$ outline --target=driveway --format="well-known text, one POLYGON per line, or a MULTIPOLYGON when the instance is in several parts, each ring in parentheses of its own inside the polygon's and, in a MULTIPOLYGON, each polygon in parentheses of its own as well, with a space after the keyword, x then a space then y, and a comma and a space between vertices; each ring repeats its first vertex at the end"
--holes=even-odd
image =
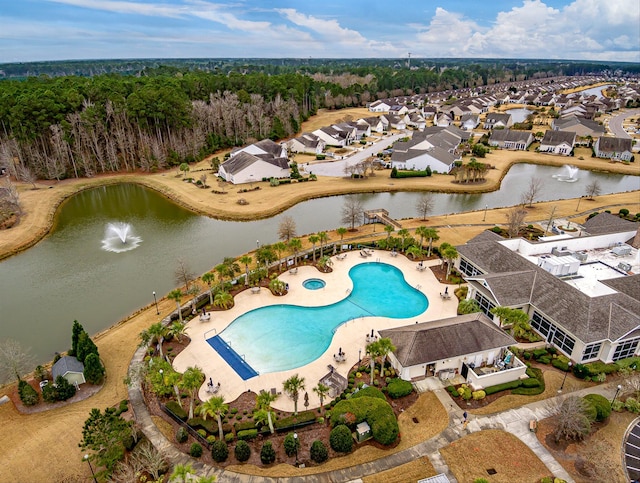
POLYGON ((399 139, 404 137, 411 136, 411 131, 407 131, 396 134, 385 136, 377 142, 370 146, 364 148, 355 152, 344 159, 311 164, 303 169, 316 175, 325 176, 340 177, 345 176, 344 170, 346 166, 352 166, 356 164, 370 156, 374 156, 385 149, 390 145, 399 139))
POLYGON ((626 118, 634 116, 640 114, 640 109, 633 110, 618 114, 610 118, 608 124, 608 129, 612 132, 614 136, 622 138, 632 138, 623 128, 623 123, 626 118))

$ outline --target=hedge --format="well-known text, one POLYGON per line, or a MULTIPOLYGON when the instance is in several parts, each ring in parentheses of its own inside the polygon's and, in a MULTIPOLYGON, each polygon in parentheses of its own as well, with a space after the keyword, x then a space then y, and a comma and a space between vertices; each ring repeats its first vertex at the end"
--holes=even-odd
POLYGON ((305 411, 300 413, 296 416, 290 416, 286 418, 281 419, 274 422, 274 427, 276 431, 281 432, 286 431, 295 427, 299 427, 308 425, 314 423, 316 417, 314 411, 305 411))
POLYGON ((552 359, 551 363, 553 367, 555 367, 566 372, 568 372, 570 368, 567 361, 562 358, 554 358, 556 359, 552 359))
POLYGON ((258 430, 256 429, 248 429, 237 432, 237 438, 240 440, 248 440, 255 439, 258 435, 258 430))
POLYGON ((195 429, 203 429, 207 432, 212 434, 218 432, 217 424, 214 420, 210 419, 206 420, 200 417, 196 417, 187 420, 187 424, 195 429))
POLYGON ((488 387, 484 389, 487 396, 501 391, 518 388, 523 381, 517 380, 488 387))
POLYGON ((608 399, 603 396, 599 394, 588 394, 582 398, 586 401, 596 409, 596 421, 603 421, 609 417, 612 409, 611 404, 608 399))
POLYGON ((540 381, 537 381, 539 380, 534 378, 530 378, 522 381, 522 387, 527 388, 539 387, 540 385, 540 381))
POLYGON ((390 176, 393 178, 401 178, 422 177, 427 177, 431 176, 429 172, 425 170, 426 171, 397 171, 390 176))
POLYGON ((370 387, 362 388, 352 395, 352 398, 363 397, 373 397, 384 400, 386 401, 386 397, 381 390, 372 386, 368 386, 370 387))
POLYGON ((409 395, 413 392, 413 388, 412 384, 408 381, 403 380, 399 378, 395 378, 390 381, 387 386, 387 393, 391 398, 395 399, 409 395))
POLYGON ((543 348, 544 349, 534 349, 532 352, 533 355, 535 359, 538 359, 543 356, 548 355, 548 351, 547 350, 543 348))
POLYGON ((234 428, 236 432, 237 433, 241 431, 252 429, 256 429, 256 425, 254 421, 245 421, 243 422, 238 422, 234 424, 234 428))
POLYGON ((391 407, 387 402, 377 398, 364 396, 363 397, 353 398, 341 401, 335 405, 331 413, 331 424, 334 426, 345 422, 345 414, 354 414, 355 420, 348 421, 353 427, 363 421, 367 421, 371 428, 374 439, 381 444, 388 445, 396 441, 399 433, 398 423, 391 407))
POLYGON ((600 373, 609 374, 613 373, 618 371, 620 367, 619 367, 617 363, 612 363, 608 364, 598 361, 594 362, 588 363, 585 366, 590 376, 595 376, 600 373))
POLYGON ((179 405, 176 401, 170 401, 165 404, 165 407, 169 410, 176 416, 183 421, 187 420, 188 416, 187 412, 182 408, 179 405))

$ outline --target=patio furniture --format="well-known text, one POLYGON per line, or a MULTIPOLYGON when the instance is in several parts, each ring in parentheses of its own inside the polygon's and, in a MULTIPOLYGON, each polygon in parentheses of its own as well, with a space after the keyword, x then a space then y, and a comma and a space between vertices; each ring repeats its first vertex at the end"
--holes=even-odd
POLYGON ((390 255, 393 257, 397 257, 398 253, 398 252, 394 250, 390 252, 390 255))
POLYGON ((209 314, 201 314, 199 317, 200 321, 202 322, 206 322, 210 321, 211 315, 209 314))
POLYGON ((259 293, 261 288, 258 286, 254 287, 252 287, 251 290, 252 293, 255 294, 259 293))
POLYGON ((294 275, 298 273, 298 267, 296 267, 291 269, 290 268, 289 273, 292 275, 294 275))
POLYGON ((344 254, 340 254, 336 256, 336 259, 339 260, 344 260, 346 258, 347 254, 348 253, 342 253, 344 254))

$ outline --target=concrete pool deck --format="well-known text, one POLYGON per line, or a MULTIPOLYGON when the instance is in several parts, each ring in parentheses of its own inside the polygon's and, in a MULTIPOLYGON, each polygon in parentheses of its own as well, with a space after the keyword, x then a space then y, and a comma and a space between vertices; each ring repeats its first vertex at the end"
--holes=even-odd
MULTIPOLYGON (((212 377, 214 384, 221 383, 220 390, 214 395, 224 397, 225 402, 233 402, 242 392, 251 391, 258 393, 262 390, 282 392, 283 382, 296 373, 305 380, 305 387, 298 401, 298 410, 304 410, 303 393, 308 392, 310 409, 320 406, 319 398, 312 390, 323 376, 329 372, 328 365, 332 365, 338 373, 346 377, 350 368, 358 362, 359 350, 363 359, 365 355, 366 336, 373 329, 377 331, 418 322, 431 321, 456 315, 457 304, 455 296, 445 301, 440 296, 447 285, 440 283, 429 268, 440 263, 438 259, 423 262, 424 270, 418 270, 418 264, 401 254, 394 257, 388 251, 374 250, 371 256, 362 258, 359 251, 351 251, 342 261, 332 256, 333 272, 323 273, 311 266, 301 266, 295 274, 285 272, 278 278, 289 285, 289 292, 284 296, 274 296, 266 287, 255 293, 251 290, 246 290, 235 296, 235 305, 231 310, 211 312, 211 320, 203 323, 195 316, 187 325, 187 333, 191 339, 190 344, 173 361, 174 368, 181 372, 192 366, 197 366, 203 370, 207 381, 212 377), (353 285, 348 273, 353 266, 368 262, 380 262, 389 264, 401 270, 407 283, 422 292, 428 299, 429 305, 426 311, 416 317, 401 319, 381 317, 366 317, 349 320, 337 329, 329 347, 319 358, 309 364, 286 371, 261 374, 245 381, 205 340, 219 334, 240 315, 257 308, 277 304, 294 304, 304 306, 322 306, 335 303, 347 297, 353 285), (316 290, 307 290, 301 283, 310 278, 319 278, 326 281, 326 287, 316 290), (338 363, 333 358, 341 347, 346 354, 346 361, 338 363)), ((293 401, 284 393, 271 405, 276 409, 291 412, 295 409, 293 401)), ((203 384, 199 391, 200 400, 208 400, 212 395, 207 390, 207 385, 203 384)))

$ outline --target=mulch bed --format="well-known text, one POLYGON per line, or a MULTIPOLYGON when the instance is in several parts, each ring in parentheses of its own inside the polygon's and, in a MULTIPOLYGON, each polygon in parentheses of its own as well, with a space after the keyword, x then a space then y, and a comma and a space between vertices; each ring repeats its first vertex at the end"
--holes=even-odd
POLYGON ((101 390, 104 384, 94 385, 86 383, 79 386, 80 390, 72 397, 65 401, 59 401, 52 403, 45 402, 42 398, 42 393, 39 386, 39 382, 34 379, 30 379, 25 381, 32 386, 40 395, 40 402, 32 406, 25 406, 20 399, 18 392, 17 384, 12 385, 11 391, 7 394, 20 414, 33 414, 59 408, 89 398, 101 390))

